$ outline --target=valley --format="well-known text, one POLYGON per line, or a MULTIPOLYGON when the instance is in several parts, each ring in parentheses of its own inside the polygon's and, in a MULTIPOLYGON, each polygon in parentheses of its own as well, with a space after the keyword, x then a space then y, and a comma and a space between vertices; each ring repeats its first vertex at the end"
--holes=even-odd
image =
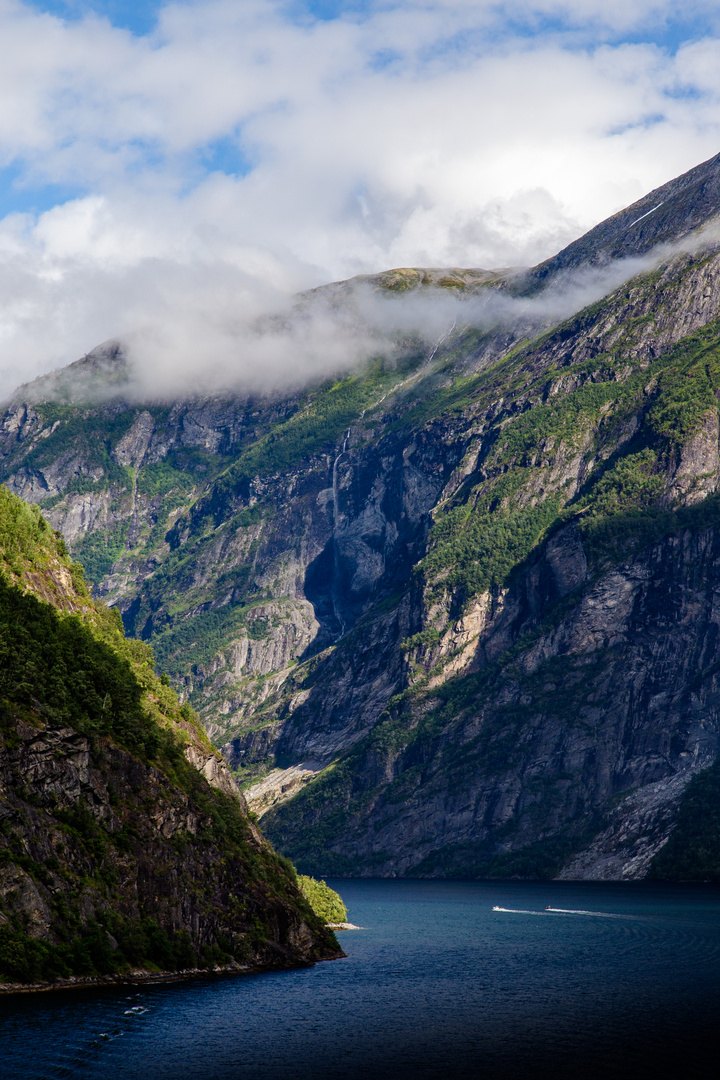
POLYGON ((349 305, 360 288, 398 303, 451 295, 458 309, 440 337, 403 333, 361 369, 299 389, 250 398, 238 392, 166 401, 135 400, 123 346, 109 342, 72 366, 18 390, 0 418, 0 478, 13 493, 38 506, 84 568, 95 596, 121 611, 126 633, 153 646, 157 666, 201 719, 213 746, 222 752, 271 841, 306 874, 357 877, 514 877, 580 879, 720 876, 720 835, 689 823, 685 806, 714 797, 719 744, 720 428, 720 158, 714 158, 608 220, 538 268, 497 273, 403 269, 328 287, 336 304, 349 305), (477 303, 504 314, 478 324, 477 303))

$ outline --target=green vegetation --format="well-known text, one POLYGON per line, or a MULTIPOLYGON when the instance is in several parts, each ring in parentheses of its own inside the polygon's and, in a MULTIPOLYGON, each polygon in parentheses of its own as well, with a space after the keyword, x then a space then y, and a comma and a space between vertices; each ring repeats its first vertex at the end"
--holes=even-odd
POLYGON ((249 606, 228 604, 217 610, 202 612, 191 617, 177 620, 169 627, 156 634, 153 639, 153 646, 159 667, 173 675, 181 675, 193 665, 207 663, 215 656, 232 637, 245 627, 249 606))
MULTIPOLYGON (((0 556, 6 572, 10 570, 15 577, 21 575, 26 566, 32 569, 44 569, 47 563, 52 541, 52 533, 38 507, 30 505, 11 495, 7 488, 0 486, 0 556)), ((59 550, 64 554, 64 544, 59 550)))
POLYGON ((92 632, 79 616, 59 614, 55 609, 0 579, 0 700, 29 711, 40 709, 43 715, 56 722, 70 725, 83 734, 110 736, 127 748, 145 758, 154 758, 160 748, 162 731, 156 723, 150 721, 142 706, 142 689, 128 661, 92 632))
POLYGON ((421 646, 428 645, 433 645, 439 642, 441 635, 440 631, 434 628, 428 628, 409 637, 401 642, 401 648, 403 652, 410 652, 421 646))
POLYGON ((0 823, 0 862, 5 888, 0 898, 0 979, 31 981, 75 976, 124 974, 138 964, 150 971, 212 966, 234 960, 243 963, 289 963, 295 947, 278 939, 278 929, 301 915, 319 937, 320 947, 333 952, 332 940, 299 894, 292 865, 253 839, 251 827, 237 799, 213 788, 184 755, 189 742, 204 755, 212 751, 188 704, 180 705, 167 680, 155 677, 152 650, 142 642, 124 639, 119 614, 92 602, 78 567, 72 563, 38 511, 0 489, 0 744, 7 811, 0 823), (204 929, 201 935, 163 926, 163 903, 182 887, 183 909, 192 903, 204 929), (20 885, 29 878, 42 893, 51 916, 51 933, 32 928, 20 885), (21 754, 36 731, 43 765, 54 777, 50 786, 25 765, 21 754), (76 754, 86 754, 90 780, 77 783, 76 754), (195 824, 162 833, 157 823, 177 819, 195 824), (146 900, 132 882, 157 877, 146 900), (39 598, 54 595, 57 607, 39 598), (54 761, 55 740, 63 747, 54 761))
POLYGON ((109 737, 144 760, 160 762, 181 786, 195 788, 195 771, 185 760, 176 723, 191 724, 200 739, 207 742, 188 706, 180 706, 174 691, 154 675, 154 656, 149 644, 125 638, 119 613, 91 601, 81 568, 66 555, 63 541, 56 538, 36 506, 29 506, 0 486, 0 708, 23 713, 29 718, 39 713, 49 721, 70 726, 89 737, 109 737), (55 591, 60 610, 32 594, 40 580, 45 594, 55 591), (57 578, 62 571, 69 575, 73 590, 70 596, 58 591, 57 578))
POLYGON ((696 532, 720 526, 720 496, 714 493, 699 503, 673 510, 650 506, 643 510, 636 510, 606 516, 589 517, 580 523, 585 549, 592 560, 616 562, 627 558, 651 544, 686 529, 696 532))
POLYGON ((286 420, 276 425, 240 455, 237 461, 218 478, 211 497, 206 500, 208 512, 214 513, 234 493, 252 478, 269 476, 290 469, 319 451, 332 448, 344 430, 381 396, 416 367, 421 357, 412 355, 399 366, 389 365, 381 358, 372 361, 363 372, 332 383, 326 383, 306 395, 306 404, 286 420))
POLYGON ((203 451, 182 449, 170 452, 163 460, 144 465, 138 472, 137 481, 138 494, 153 498, 160 496, 165 500, 173 491, 187 495, 192 491, 199 480, 204 480, 218 470, 220 463, 220 457, 203 451))
POLYGON ((670 355, 659 378, 656 400, 649 413, 649 426, 655 434, 675 447, 681 446, 699 430, 704 416, 717 408, 716 394, 720 387, 720 347, 717 323, 685 340, 670 355))
POLYGON ((76 976, 116 975, 126 973, 133 967, 153 971, 172 971, 209 966, 215 958, 208 959, 197 951, 186 931, 165 932, 153 919, 125 918, 109 915, 101 921, 92 921, 69 942, 58 944, 35 938, 9 925, 0 927, 0 977, 10 981, 32 983, 76 976))
MULTIPOLYGON (((54 403, 44 403, 36 407, 46 424, 58 424, 22 458, 22 465, 29 470, 36 470, 61 460, 77 460, 80 471, 70 481, 67 492, 83 493, 96 490, 106 490, 112 487, 128 490, 132 487, 130 471, 117 463, 112 455, 113 448, 130 427, 134 418, 134 411, 128 407, 120 411, 110 408, 99 409, 54 403)), ((51 506, 56 498, 48 501, 51 506)))
POLYGON ((559 506, 557 499, 549 498, 536 506, 523 507, 504 514, 487 510, 473 512, 465 505, 447 514, 438 524, 437 531, 433 533, 434 548, 419 566, 432 578, 441 575, 439 587, 456 590, 466 599, 496 585, 504 583, 510 573, 537 545, 549 527, 557 519, 559 506))
POLYGON ((301 891, 317 916, 327 923, 341 923, 347 921, 347 909, 339 894, 330 888, 326 882, 317 880, 311 877, 303 875, 298 875, 298 884, 301 891))
POLYGON ((594 520, 640 511, 652 505, 663 492, 665 487, 665 477, 657 472, 658 462, 658 452, 647 447, 636 453, 630 453, 616 461, 614 465, 605 471, 600 470, 598 478, 582 500, 584 514, 589 511, 588 518, 594 520))
POLYGON ((654 858, 648 877, 657 880, 720 881, 720 759, 713 765, 694 776, 689 782, 683 794, 676 824, 667 842, 654 858))
POLYGON ((178 677, 184 674, 194 665, 201 665, 209 662, 235 637, 244 631, 251 640, 264 640, 268 633, 268 623, 264 617, 253 616, 253 612, 264 602, 264 598, 249 603, 229 603, 220 608, 185 617, 181 614, 174 618, 167 627, 157 632, 153 637, 153 650, 159 668, 178 677))
MULTIPOLYGON (((430 551, 419 566, 431 586, 431 598, 448 589, 461 603, 479 592, 507 583, 510 575, 558 524, 575 519, 592 560, 624 557, 639 544, 663 535, 662 530, 682 526, 682 515, 676 519, 663 503, 669 459, 700 429, 709 410, 716 410, 716 394, 720 392, 720 321, 687 338, 647 368, 617 378, 621 355, 596 358, 591 369, 585 361, 562 374, 585 380, 576 389, 541 401, 549 383, 547 370, 521 391, 531 406, 508 418, 506 412, 485 460, 482 480, 473 487, 463 486, 452 501, 438 510, 430 538, 430 551), (617 439, 617 426, 638 413, 642 424, 632 440, 595 466, 581 492, 568 502, 562 486, 549 478, 560 459, 576 453, 583 444, 598 450, 617 439)), ((508 377, 508 357, 496 369, 473 377, 485 396, 500 370, 508 377)), ((525 350, 532 354, 537 342, 525 350)))
POLYGON ((348 752, 341 761, 323 771, 320 776, 309 782, 292 800, 292 812, 287 804, 269 812, 263 819, 264 831, 278 848, 288 853, 302 873, 315 874, 320 872, 342 876, 352 876, 356 860, 332 852, 332 846, 337 837, 343 835, 353 815, 360 815, 367 808, 368 794, 353 791, 353 777, 362 775, 362 744, 348 752))
POLYGON ((99 530, 87 533, 77 548, 75 555, 81 563, 89 581, 99 583, 109 574, 114 564, 122 555, 126 549, 126 540, 128 532, 128 523, 124 522, 111 530, 99 530))
POLYGON ((456 377, 450 385, 432 390, 437 381, 428 379, 425 387, 420 386, 421 398, 406 412, 392 423, 391 430, 398 431, 419 427, 441 416, 448 416, 461 411, 485 397, 487 379, 484 373, 456 377))

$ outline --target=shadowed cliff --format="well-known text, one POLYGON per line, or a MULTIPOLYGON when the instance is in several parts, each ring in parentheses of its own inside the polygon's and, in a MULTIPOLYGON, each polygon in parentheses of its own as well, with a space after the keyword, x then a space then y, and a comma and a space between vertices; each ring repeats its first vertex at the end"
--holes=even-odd
POLYGON ((181 707, 173 691, 153 675, 151 651, 144 644, 125 640, 117 614, 92 602, 78 565, 71 562, 40 514, 0 487, 0 981, 3 989, 48 982, 156 978, 162 973, 285 967, 340 955, 337 945, 300 895, 291 866, 278 857, 247 816, 246 805, 218 754, 212 750, 188 706, 181 707))

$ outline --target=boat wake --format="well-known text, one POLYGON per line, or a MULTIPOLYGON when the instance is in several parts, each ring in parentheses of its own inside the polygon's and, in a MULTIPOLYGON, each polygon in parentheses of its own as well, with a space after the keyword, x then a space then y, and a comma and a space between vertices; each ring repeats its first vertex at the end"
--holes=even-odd
POLYGON ((497 906, 493 906, 492 911, 511 913, 533 915, 543 915, 548 912, 543 911, 539 911, 519 909, 513 909, 497 906))
POLYGON ((548 906, 542 910, 538 910, 512 909, 495 905, 492 909, 493 911, 518 914, 535 915, 550 915, 555 914, 568 915, 589 916, 614 919, 621 919, 631 917, 618 914, 580 909, 564 909, 548 906))
POLYGON ((623 918, 624 916, 618 914, 578 909, 564 909, 547 906, 545 912, 552 913, 570 915, 581 915, 608 918, 623 918))

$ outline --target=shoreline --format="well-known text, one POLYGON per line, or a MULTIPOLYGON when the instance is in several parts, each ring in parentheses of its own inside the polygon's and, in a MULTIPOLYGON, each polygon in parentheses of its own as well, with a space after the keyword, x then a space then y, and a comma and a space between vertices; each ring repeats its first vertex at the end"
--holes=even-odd
POLYGON ((258 974, 271 971, 294 970, 314 966, 318 963, 344 958, 346 954, 342 950, 337 954, 316 960, 287 965, 273 965, 261 966, 241 965, 234 961, 228 964, 211 968, 194 968, 171 972, 164 971, 152 972, 145 969, 135 969, 127 973, 113 975, 75 976, 39 983, 0 983, 0 996, 86 989, 159 985, 210 978, 218 978, 258 974))
POLYGON ((125 974, 89 976, 74 976, 38 983, 0 983, 0 995, 47 992, 55 990, 88 989, 99 987, 149 985, 191 980, 204 977, 223 976, 249 974, 263 969, 235 964, 230 964, 212 969, 185 969, 175 972, 152 972, 145 969, 135 969, 125 974))

